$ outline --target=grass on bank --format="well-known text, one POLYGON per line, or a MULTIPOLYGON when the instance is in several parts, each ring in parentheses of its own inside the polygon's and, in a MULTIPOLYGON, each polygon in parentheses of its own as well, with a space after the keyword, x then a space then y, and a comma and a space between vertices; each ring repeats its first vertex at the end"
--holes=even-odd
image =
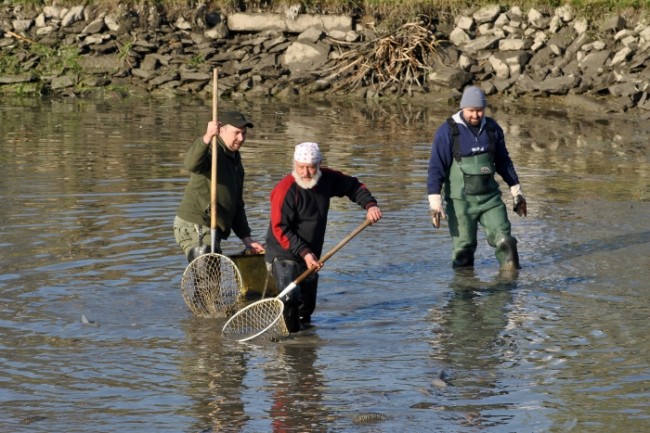
POLYGON ((253 12, 262 11, 282 11, 289 6, 301 5, 301 11, 307 13, 332 13, 351 14, 355 16, 368 16, 405 22, 421 14, 432 16, 443 11, 451 15, 497 3, 506 9, 517 6, 525 11, 533 7, 542 10, 547 10, 564 5, 570 5, 575 9, 578 15, 590 19, 598 18, 608 13, 616 12, 650 17, 650 0, 516 0, 512 1, 478 0, 210 0, 204 1, 194 0, 21 0, 9 0, 4 3, 32 7, 41 7, 49 5, 69 6, 83 4, 106 8, 127 7, 135 7, 153 4, 161 8, 171 10, 194 9, 200 4, 205 4, 210 8, 226 12, 243 11, 253 12))

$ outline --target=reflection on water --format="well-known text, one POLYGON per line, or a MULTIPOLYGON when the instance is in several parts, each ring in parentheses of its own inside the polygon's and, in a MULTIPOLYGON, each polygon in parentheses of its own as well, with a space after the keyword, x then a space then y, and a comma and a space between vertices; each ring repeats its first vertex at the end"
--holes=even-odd
POLYGON ((251 419, 245 412, 242 397, 242 388, 247 369, 249 365, 246 351, 225 341, 220 341, 218 327, 210 320, 188 320, 184 324, 186 335, 182 350, 178 355, 178 359, 184 379, 187 383, 186 395, 190 396, 195 402, 191 410, 198 417, 194 423, 194 429, 199 431, 208 426, 215 426, 214 431, 237 432, 251 419))
POLYGON ((306 343, 290 344, 284 344, 277 348, 277 353, 264 369, 266 374, 265 379, 272 388, 272 404, 269 415, 273 420, 271 424, 274 432, 297 431, 324 432, 328 431, 327 426, 328 415, 327 410, 323 403, 323 392, 326 388, 325 379, 318 363, 317 348, 322 343, 312 336, 306 343))
MULTIPOLYGON (((328 166, 359 176, 379 200, 386 216, 331 258, 323 270, 313 328, 281 344, 240 344, 220 339, 222 321, 191 318, 180 296, 180 278, 186 264, 170 229, 188 174, 181 168, 184 151, 210 120, 210 101, 193 99, 37 100, 6 97, 0 104, 0 198, 0 247, 0 351, 3 413, 0 417, 0 431, 124 432, 129 431, 317 432, 488 431, 643 431, 649 417, 647 392, 649 348, 645 334, 650 302, 645 279, 650 248, 647 219, 650 209, 648 126, 632 118, 588 118, 536 104, 496 103, 491 113, 503 127, 530 206, 528 219, 510 215, 524 268, 514 280, 499 277, 493 252, 480 237, 475 270, 467 274, 450 269, 451 244, 445 227, 433 231, 428 220, 425 187, 428 156, 434 131, 453 110, 443 101, 337 102, 220 101, 220 110, 235 108, 250 114, 255 125, 242 151, 246 172, 246 203, 254 236, 263 238, 268 222, 268 196, 273 185, 289 171, 293 146, 302 141, 319 141, 328 166)), ((343 198, 333 202, 325 249, 329 248, 361 222, 364 212, 343 198)), ((238 251, 241 243, 232 239, 224 243, 225 251, 238 251)))
MULTIPOLYGON (((512 301, 512 291, 516 289, 516 281, 500 283, 484 283, 475 275, 473 270, 455 272, 450 285, 450 299, 438 317, 431 317, 432 325, 440 328, 439 332, 434 332, 436 338, 432 343, 434 349, 441 353, 436 357, 451 368, 458 368, 480 374, 486 382, 480 385, 481 389, 491 389, 495 367, 502 362, 504 354, 499 352, 507 350, 506 344, 498 337, 507 325, 506 312, 512 301)), ((474 383, 481 379, 466 377, 458 380, 468 380, 474 383)))

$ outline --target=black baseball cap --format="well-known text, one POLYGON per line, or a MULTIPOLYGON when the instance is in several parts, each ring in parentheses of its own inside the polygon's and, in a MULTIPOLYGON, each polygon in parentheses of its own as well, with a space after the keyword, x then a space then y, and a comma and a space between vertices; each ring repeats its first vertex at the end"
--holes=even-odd
POLYGON ((238 128, 248 127, 249 128, 253 128, 254 126, 242 113, 235 111, 227 111, 220 115, 219 118, 220 123, 224 125, 228 124, 234 126, 238 128))

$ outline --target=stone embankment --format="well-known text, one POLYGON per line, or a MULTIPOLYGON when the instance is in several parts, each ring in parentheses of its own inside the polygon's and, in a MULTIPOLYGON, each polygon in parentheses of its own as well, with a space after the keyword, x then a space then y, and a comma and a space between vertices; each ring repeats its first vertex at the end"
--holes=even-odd
POLYGON ((301 13, 300 7, 288 8, 281 13, 222 13, 200 4, 196 9, 163 13, 157 6, 103 10, 97 6, 58 7, 48 6, 34 12, 15 4, 0 12, 0 92, 50 92, 69 96, 105 89, 130 93, 138 89, 150 93, 168 92, 179 94, 210 92, 211 70, 218 67, 220 94, 235 98, 341 94, 369 98, 385 96, 410 96, 446 90, 459 91, 470 82, 481 86, 488 94, 544 96, 563 95, 576 107, 604 112, 637 110, 645 117, 650 111, 650 65, 650 27, 646 22, 615 14, 593 23, 579 17, 569 5, 547 12, 488 6, 447 23, 434 17, 425 22, 408 23, 390 34, 378 34, 371 23, 339 15, 314 15, 301 13))

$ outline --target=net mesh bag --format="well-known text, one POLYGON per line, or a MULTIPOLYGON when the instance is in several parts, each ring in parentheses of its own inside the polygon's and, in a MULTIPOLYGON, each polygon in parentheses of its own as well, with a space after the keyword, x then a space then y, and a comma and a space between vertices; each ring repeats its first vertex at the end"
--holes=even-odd
POLYGON ((276 298, 264 299, 253 303, 244 308, 231 317, 226 323, 223 328, 222 333, 228 337, 236 339, 239 341, 248 341, 254 338, 263 339, 273 341, 278 341, 289 336, 289 333, 284 320, 283 315, 284 304, 280 299, 276 298))
POLYGON ((192 313, 197 317, 216 318, 227 317, 235 312, 242 288, 242 277, 234 262, 227 257, 216 253, 199 256, 190 263, 183 274, 181 282, 181 290, 184 301, 192 313))

